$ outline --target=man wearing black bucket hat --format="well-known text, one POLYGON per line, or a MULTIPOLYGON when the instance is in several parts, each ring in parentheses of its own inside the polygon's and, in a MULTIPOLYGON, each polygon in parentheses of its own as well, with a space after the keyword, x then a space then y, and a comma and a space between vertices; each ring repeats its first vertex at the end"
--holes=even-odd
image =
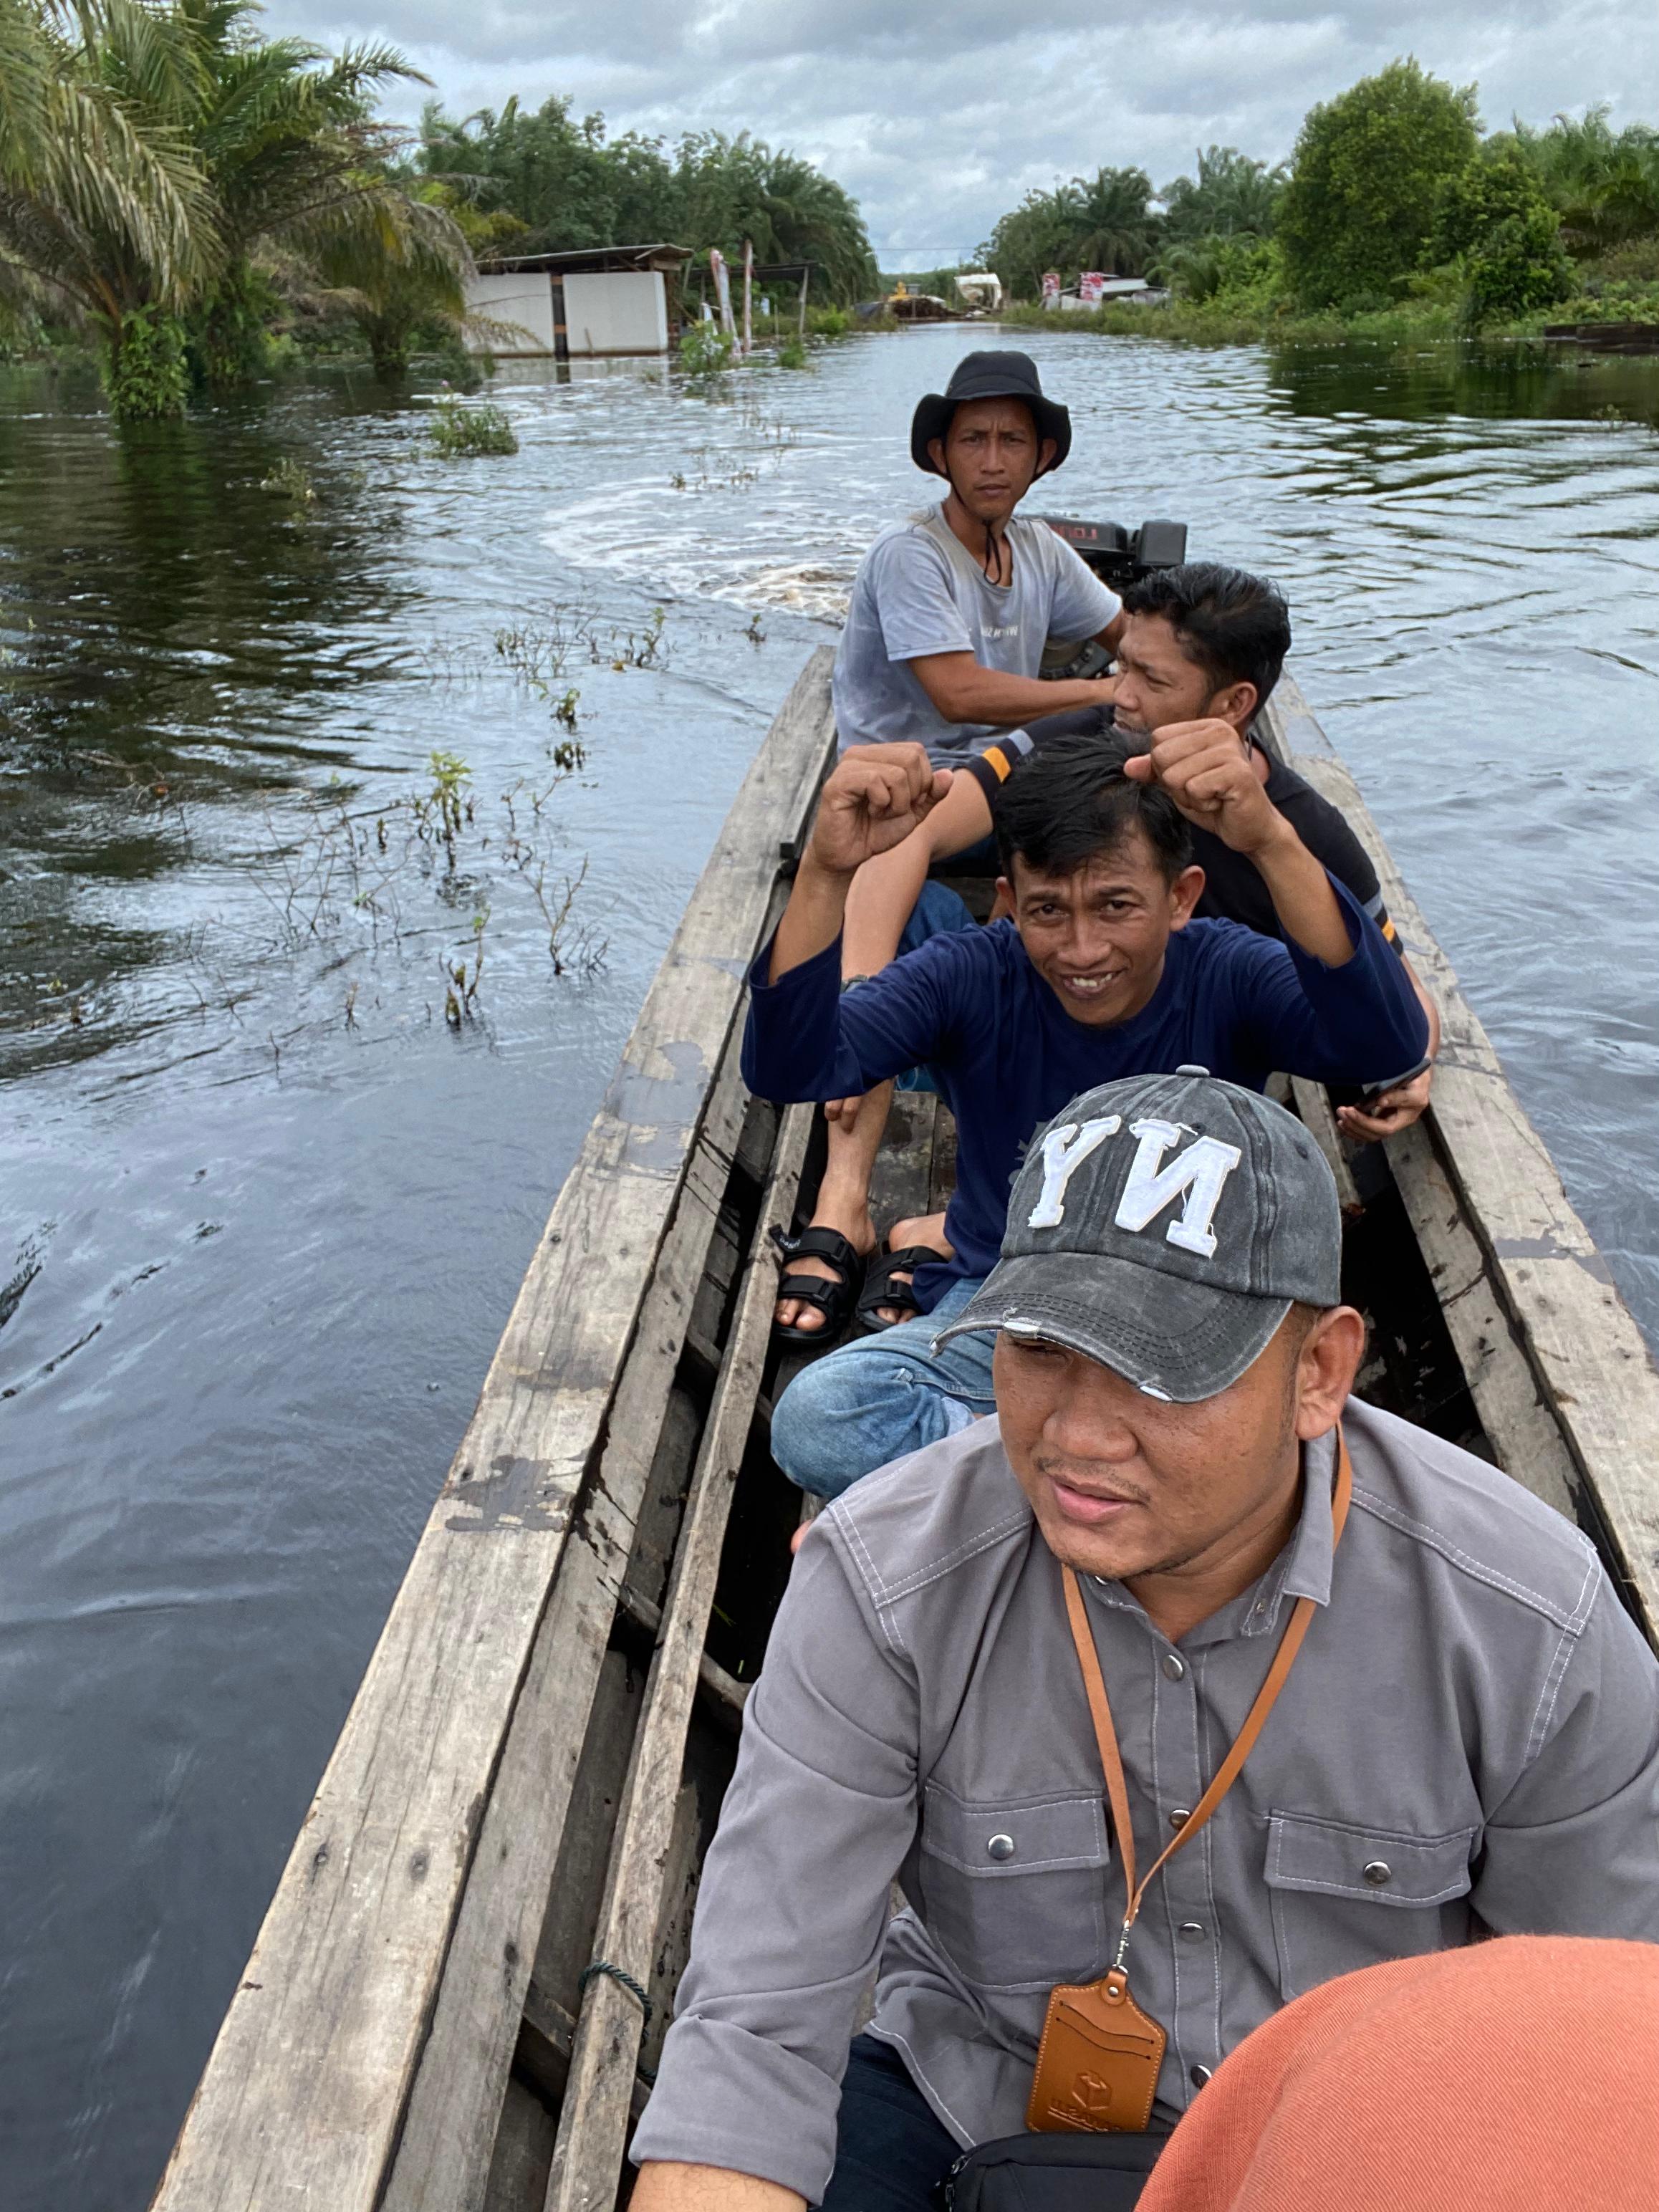
POLYGON ((995 1414, 851 1488, 810 1526, 747 1707, 737 1769, 702 1874, 690 1962, 633 2157, 643 2166, 633 2212, 926 2212, 957 2161, 951 2203, 982 2212, 1131 2206, 1169 2129, 1249 2032, 1302 1992, 1360 1967, 1515 1933, 1659 1940, 1659 1668, 1586 1539, 1496 1468, 1349 1395, 1365 1348, 1362 1317, 1340 1302, 1340 1213, 1332 1175, 1302 1124, 1261 1096, 1183 1068, 1107 1084, 1073 1099, 1035 1141, 1014 1185, 1000 1262, 951 1328, 994 1334, 995 1414))
MULTIPOLYGON (((1072 446, 1069 412, 1043 393, 1036 363, 1023 351, 976 350, 958 362, 944 392, 925 394, 914 412, 909 444, 916 466, 948 482, 943 501, 880 535, 859 568, 834 670, 833 695, 839 746, 920 741, 937 768, 959 765, 990 744, 1000 732, 1045 714, 1111 705, 1113 679, 1038 681, 1042 651, 1050 638, 1115 646, 1122 626, 1121 603, 1048 526, 1016 518, 1013 511, 1036 479, 1062 465, 1072 446)), ((869 1248, 835 1226, 833 1211, 795 1241, 792 1271, 780 1282, 779 1334, 807 1343, 825 1329, 839 1334, 857 1301, 869 1248)), ((866 1183, 891 1096, 885 1085, 831 1121, 830 1190, 860 1191, 866 1183)), ((942 885, 926 885, 903 934, 903 950, 971 924, 966 907, 942 885)))
POLYGON ((948 494, 939 505, 881 535, 859 568, 834 672, 834 700, 840 745, 920 740, 943 766, 970 756, 1002 729, 1042 713, 1110 701, 1110 679, 1040 684, 1037 672, 1049 637, 1115 644, 1121 622, 1121 602, 1047 526, 1015 518, 1014 510, 1037 477, 1061 466, 1071 447, 1068 410, 1043 394, 1036 363, 1022 351, 973 352, 958 363, 944 393, 927 393, 916 406, 910 450, 919 469, 947 480, 948 494))

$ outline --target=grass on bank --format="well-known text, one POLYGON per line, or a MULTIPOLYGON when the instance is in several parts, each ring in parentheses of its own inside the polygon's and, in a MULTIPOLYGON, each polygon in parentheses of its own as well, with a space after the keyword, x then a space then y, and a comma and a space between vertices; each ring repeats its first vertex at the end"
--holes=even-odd
POLYGON ((1248 297, 1231 299, 1224 293, 1201 302, 1175 298, 1158 304, 1118 300, 1091 312, 1054 313, 1035 303, 1012 303, 1003 309, 1001 319, 1006 328, 1076 329, 1124 337, 1146 337, 1204 345, 1318 343, 1355 340, 1383 344, 1452 340, 1473 337, 1491 339, 1536 337, 1549 325, 1589 323, 1659 323, 1659 281, 1607 280, 1558 305, 1516 319, 1471 325, 1460 297, 1442 294, 1407 300, 1393 307, 1358 313, 1298 313, 1288 301, 1248 297))

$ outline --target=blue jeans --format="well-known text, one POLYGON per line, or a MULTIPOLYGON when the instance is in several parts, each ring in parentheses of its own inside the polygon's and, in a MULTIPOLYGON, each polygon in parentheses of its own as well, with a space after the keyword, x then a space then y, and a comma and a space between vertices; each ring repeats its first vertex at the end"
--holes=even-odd
POLYGON ((823 2212, 938 2212, 937 2190, 959 2154, 959 2145, 935 2116, 891 2045, 862 2033, 853 2040, 842 2088, 835 2166, 823 2203, 823 2212))
MULTIPOLYGON (((892 2046, 869 2034, 853 2039, 842 2084, 834 2170, 822 2203, 822 2212, 939 2212, 941 2185, 961 2154, 954 2138, 939 2120, 892 2046)), ((1161 2148, 1169 2130, 1158 2121, 1148 2134, 1087 2137, 1088 2173, 1053 2174, 1061 2188, 1043 2190, 1042 2172, 1029 2173, 1030 2189, 1004 2189, 1003 2201, 1087 2203, 1097 2212, 1125 2212, 1137 2204, 1149 2177, 1146 2151, 1150 2142, 1161 2148)))
POLYGON ((952 1434, 994 1410, 991 1371, 995 1333, 976 1332, 953 1338, 936 1352, 931 1349, 932 1336, 958 1313, 981 1285, 978 1279, 954 1284, 933 1310, 876 1334, 859 1338, 811 1362, 784 1390, 774 1408, 771 1449, 779 1467, 802 1489, 830 1498, 877 1468, 952 1434))

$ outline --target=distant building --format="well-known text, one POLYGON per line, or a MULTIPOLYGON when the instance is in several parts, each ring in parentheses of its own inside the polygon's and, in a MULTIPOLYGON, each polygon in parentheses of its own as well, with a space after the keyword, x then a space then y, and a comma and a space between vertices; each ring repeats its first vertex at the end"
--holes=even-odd
POLYGON ((1043 279, 1043 307, 1062 312, 1091 312, 1111 299, 1146 295, 1152 289, 1143 277, 1121 277, 1102 272, 1085 272, 1076 288, 1061 289, 1057 277, 1043 279))
POLYGON ((507 358, 586 359, 657 354, 667 351, 682 322, 681 286, 684 270, 694 251, 668 243, 489 258, 466 287, 468 316, 488 326, 468 336, 471 349, 507 358))

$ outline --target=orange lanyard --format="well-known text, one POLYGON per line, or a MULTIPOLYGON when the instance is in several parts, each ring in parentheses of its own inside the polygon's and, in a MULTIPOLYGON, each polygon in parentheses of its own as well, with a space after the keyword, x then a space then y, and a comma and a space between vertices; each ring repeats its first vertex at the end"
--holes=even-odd
MULTIPOLYGON (((1206 1822, 1243 1769, 1288 1677, 1316 1608, 1313 1598, 1298 1597, 1262 1686, 1223 1763, 1177 1832, 1137 1885, 1135 1851, 1124 1771, 1100 1664, 1077 1576, 1070 1566, 1062 1569, 1068 1617, 1084 1679, 1126 1877, 1126 1910, 1113 1971, 1121 1972, 1129 1936, 1150 1884, 1166 1863, 1206 1822)), ((1332 1502, 1333 1552, 1340 1540, 1352 1496, 1352 1467, 1340 1424, 1337 1431, 1337 1472, 1332 1502)))

